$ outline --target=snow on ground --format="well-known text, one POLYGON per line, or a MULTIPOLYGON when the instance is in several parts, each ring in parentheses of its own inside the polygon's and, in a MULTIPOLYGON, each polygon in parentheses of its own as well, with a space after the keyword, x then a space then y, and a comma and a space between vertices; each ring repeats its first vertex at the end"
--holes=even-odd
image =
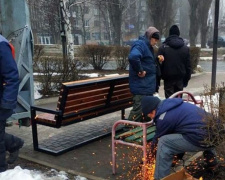
MULTIPOLYGON (((53 169, 45 174, 42 173, 42 172, 35 170, 31 170, 23 169, 19 166, 17 166, 13 169, 11 169, 4 172, 0 173, 0 179, 3 180, 69 180, 69 179, 66 172, 62 171, 59 172, 53 169)), ((74 176, 74 180, 88 180, 84 177, 78 176, 74 176)))

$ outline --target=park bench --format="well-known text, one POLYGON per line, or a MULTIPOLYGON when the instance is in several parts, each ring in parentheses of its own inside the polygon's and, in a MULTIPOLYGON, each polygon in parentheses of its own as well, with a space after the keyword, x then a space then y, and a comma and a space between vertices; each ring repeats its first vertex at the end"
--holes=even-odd
MULTIPOLYGON (((52 110, 34 106, 31 106, 31 118, 33 138, 33 144, 34 150, 45 152, 49 154, 58 155, 73 149, 77 147, 90 141, 101 137, 97 136, 96 138, 86 139, 78 144, 74 145, 66 149, 60 151, 56 151, 43 148, 39 145, 38 139, 37 124, 51 127, 58 128, 83 121, 110 113, 122 110, 121 111, 121 119, 124 119, 125 115, 125 109, 132 106, 132 95, 129 89, 128 75, 119 75, 115 76, 85 80, 63 83, 60 91, 60 95, 58 99, 57 106, 56 110, 52 110)), ((111 134, 110 130, 103 135, 111 134)))
MULTIPOLYGON (((153 122, 154 121, 146 122, 134 122, 126 120, 120 120, 116 122, 115 122, 112 128, 112 170, 114 175, 116 172, 116 144, 120 144, 135 147, 141 149, 143 152, 143 171, 145 175, 146 169, 147 149, 147 145, 152 141, 155 134, 156 127, 155 126, 153 122), (116 129, 121 125, 129 125, 134 126, 134 128, 126 132, 116 134, 116 129)), ((170 98, 175 98, 175 97, 184 99, 183 100, 183 101, 195 104, 201 107, 203 107, 203 101, 201 100, 196 100, 194 96, 191 93, 183 91, 179 91, 179 92, 173 94, 170 98)))

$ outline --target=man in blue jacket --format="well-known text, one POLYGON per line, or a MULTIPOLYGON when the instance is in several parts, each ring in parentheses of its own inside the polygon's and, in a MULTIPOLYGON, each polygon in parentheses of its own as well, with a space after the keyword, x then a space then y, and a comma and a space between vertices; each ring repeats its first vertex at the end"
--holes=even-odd
POLYGON ((13 113, 13 109, 17 108, 16 107, 17 99, 19 84, 19 78, 17 66, 15 61, 13 58, 12 52, 8 41, 1 35, 0 36, 0 172, 2 172, 6 170, 8 166, 8 164, 12 164, 17 159, 19 150, 23 145, 23 140, 7 133, 5 133, 6 119, 10 117, 13 113), (6 151, 10 152, 7 162, 6 161, 6 151))
MULTIPOLYGON (((144 36, 140 36, 138 40, 134 42, 134 43, 131 48, 130 53, 128 57, 129 61, 129 82, 130 90, 133 95, 133 108, 130 112, 128 119, 133 121, 142 122, 143 118, 142 119, 141 104, 141 100, 144 95, 148 95, 149 96, 153 95, 156 91, 157 87, 156 76, 157 75, 156 60, 154 56, 154 52, 153 47, 154 46, 158 43, 159 39, 159 31, 154 27, 149 27, 146 32, 144 36)), ((162 58, 161 61, 163 60, 162 58)))
POLYGON ((155 171, 154 176, 155 180, 159 180, 169 175, 174 156, 181 153, 189 152, 193 152, 204 151, 203 155, 208 166, 208 167, 212 167, 216 165, 217 161, 215 157, 215 153, 212 147, 208 146, 204 141, 207 136, 207 131, 203 128, 206 127, 206 122, 208 115, 203 109, 193 104, 185 102, 180 98, 173 98, 162 101, 157 97, 149 96, 144 96, 141 102, 142 108, 143 113, 153 120, 156 126, 156 132, 153 140, 152 147, 153 153, 156 152, 156 160, 155 171), (157 146, 157 153, 156 150, 156 144, 157 146))

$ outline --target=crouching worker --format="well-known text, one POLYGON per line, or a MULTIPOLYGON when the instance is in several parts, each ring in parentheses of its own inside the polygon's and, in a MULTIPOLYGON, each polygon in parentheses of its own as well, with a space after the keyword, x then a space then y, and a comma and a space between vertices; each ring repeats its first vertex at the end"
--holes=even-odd
POLYGON ((144 96, 141 102, 143 114, 153 119, 156 126, 156 132, 153 141, 152 145, 152 149, 158 149, 152 152, 156 154, 156 162, 154 176, 155 180, 159 180, 169 175, 174 156, 182 153, 189 152, 193 152, 204 151, 205 162, 206 162, 208 167, 214 167, 217 165, 217 161, 215 157, 215 153, 213 148, 208 146, 204 141, 207 136, 206 130, 203 129, 206 125, 205 120, 208 115, 204 110, 193 104, 185 102, 180 98, 176 98, 166 99, 162 101, 157 97, 149 96, 144 96))

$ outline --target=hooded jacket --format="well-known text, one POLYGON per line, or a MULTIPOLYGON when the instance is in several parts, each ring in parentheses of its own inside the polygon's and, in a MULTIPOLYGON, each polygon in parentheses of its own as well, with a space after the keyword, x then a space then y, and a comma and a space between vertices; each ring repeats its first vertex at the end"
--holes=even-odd
MULTIPOLYGON (((0 34, 0 109, 1 111, 7 109, 15 109, 16 107, 17 99, 19 84, 19 76, 17 66, 12 54, 11 48, 8 41, 2 36, 0 34)), ((1 117, 2 118, 4 119, 5 118, 1 117)))
POLYGON ((146 32, 144 36, 140 36, 138 40, 134 42, 133 46, 131 48, 130 53, 128 57, 129 61, 129 80, 130 90, 132 94, 137 95, 151 95, 155 93, 156 87, 156 64, 154 56, 154 52, 152 47, 150 44, 149 39, 154 32, 159 32, 156 28, 152 27, 150 27, 146 32), (142 78, 138 76, 138 72, 146 71, 146 75, 142 78))
POLYGON ((170 35, 165 41, 159 49, 158 53, 159 55, 163 55, 165 59, 162 64, 161 67, 162 79, 166 80, 173 79, 182 79, 184 80, 184 84, 187 84, 191 77, 191 71, 190 58, 189 49, 185 44, 183 39, 176 35, 170 35))
POLYGON ((156 125, 156 133, 153 140, 154 144, 156 145, 158 138, 159 138, 164 135, 171 134, 182 134, 185 139, 192 144, 196 146, 203 147, 206 145, 203 142, 206 134, 204 130, 202 129, 205 127, 205 123, 202 119, 206 116, 206 112, 202 109, 197 106, 196 105, 185 102, 180 98, 170 98, 172 99, 167 99, 161 102, 156 111, 156 115, 154 119, 154 121, 156 125))

